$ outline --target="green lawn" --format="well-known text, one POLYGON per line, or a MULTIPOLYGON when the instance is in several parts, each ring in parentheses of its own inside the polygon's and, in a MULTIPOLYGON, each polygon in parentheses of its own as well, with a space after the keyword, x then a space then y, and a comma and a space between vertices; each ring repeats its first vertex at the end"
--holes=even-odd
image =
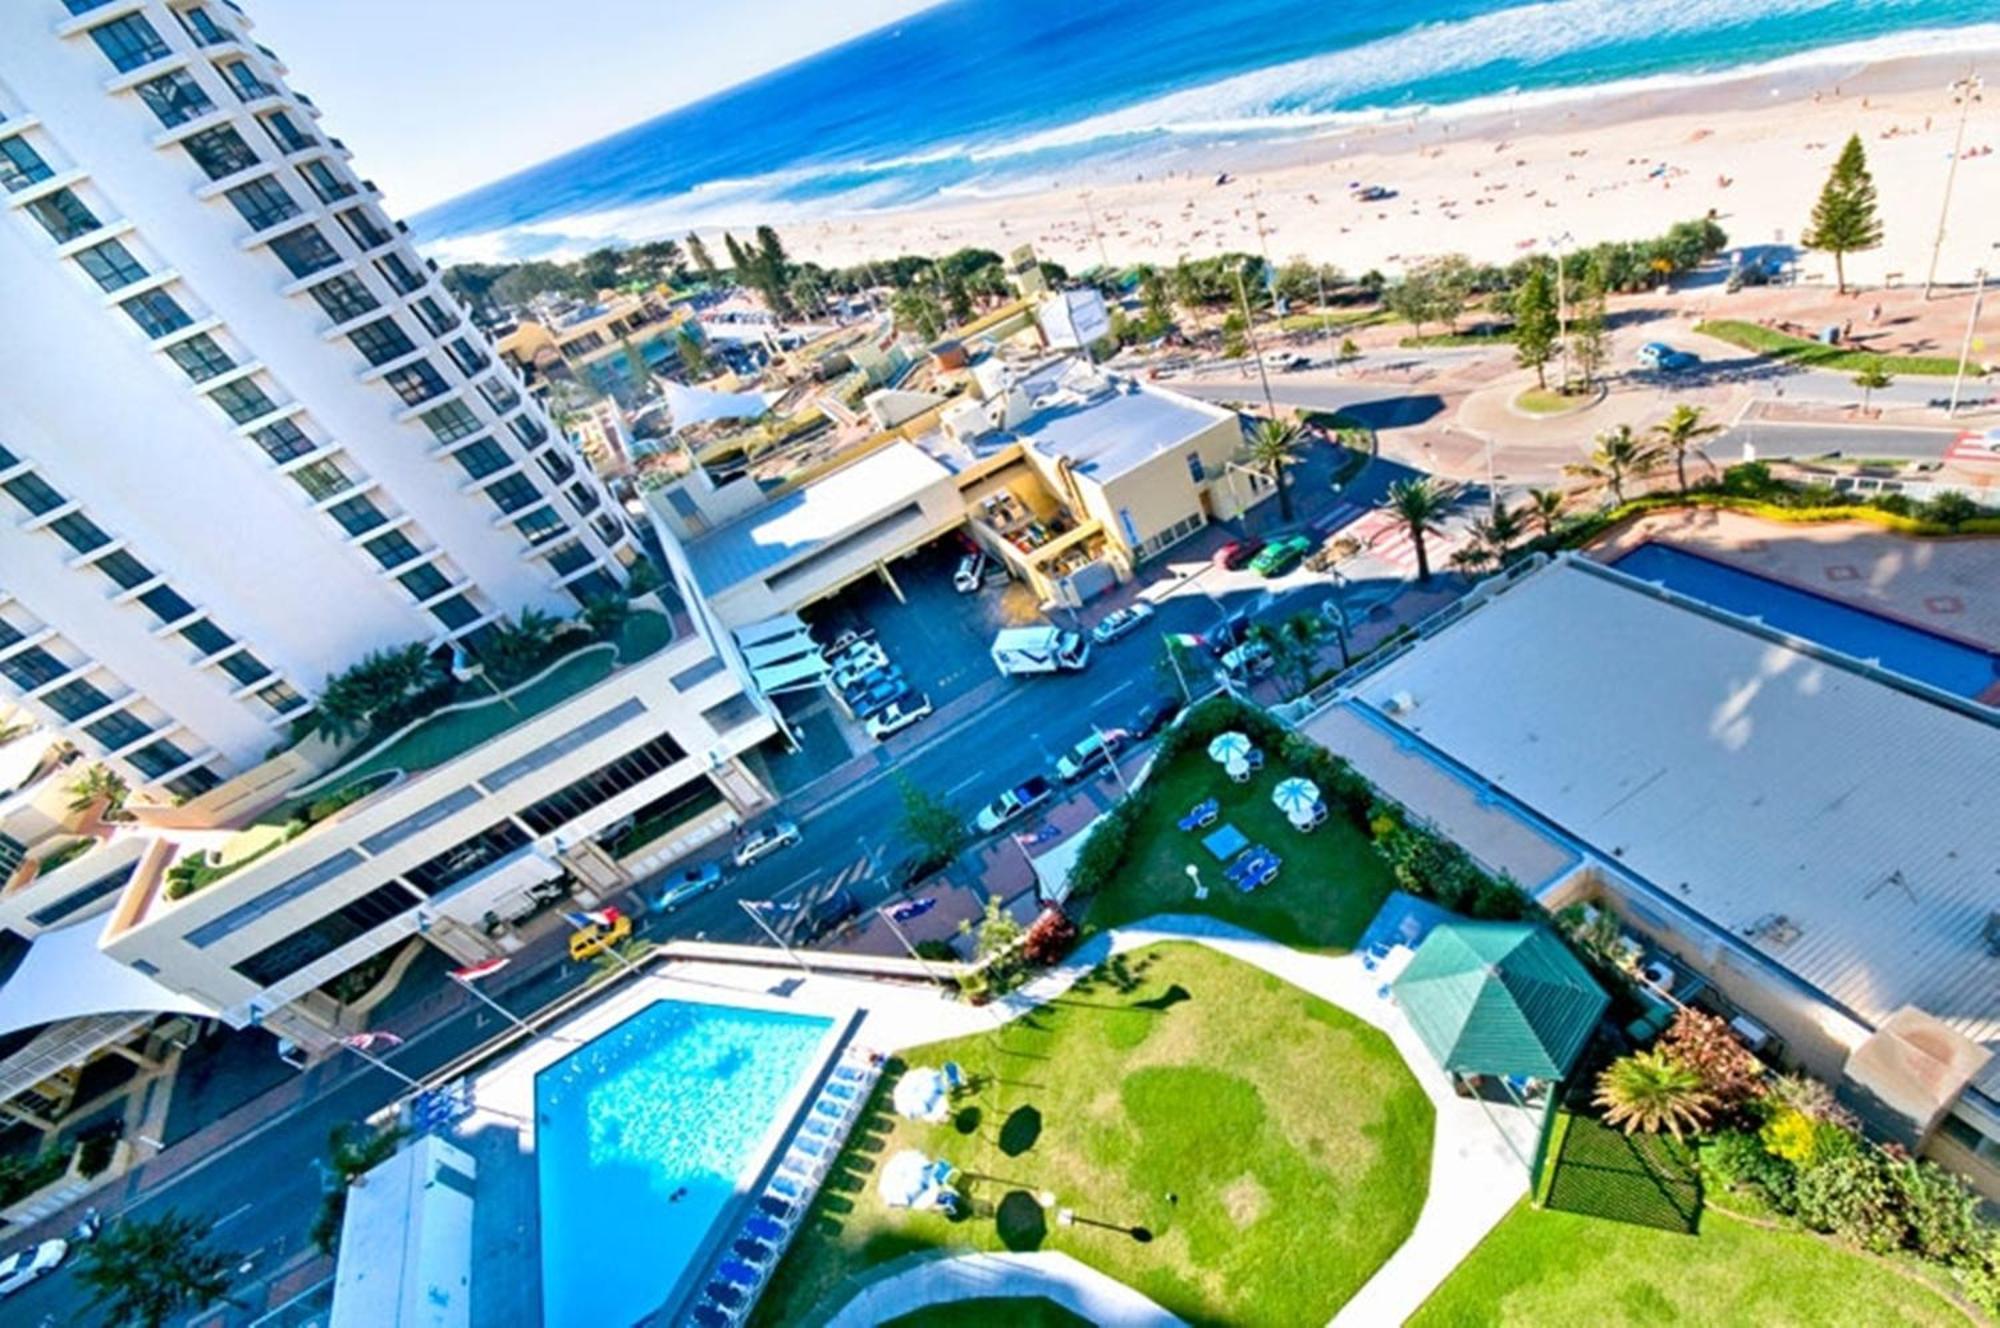
POLYGON ((1583 1328, 1757 1325, 1763 1328, 1846 1328, 1850 1325, 1966 1325, 1969 1319, 1945 1299, 1892 1269, 1802 1233, 1766 1230, 1708 1208, 1695 1236, 1573 1214, 1534 1209, 1523 1202, 1500 1223, 1410 1320, 1410 1328, 1583 1328))
POLYGON ((1569 412, 1591 404, 1592 398, 1585 394, 1567 395, 1555 390, 1535 387, 1524 390, 1514 398, 1513 405, 1523 412, 1538 415, 1551 415, 1569 412))
MULTIPOLYGON (((1715 320, 1698 323, 1693 331, 1767 357, 1810 368, 1856 373, 1878 361, 1891 376, 1950 376, 1957 372, 1958 360, 1945 356, 1877 355, 1871 352, 1843 349, 1791 335, 1758 324, 1734 320, 1715 320)), ((1976 374, 1984 371, 1976 361, 1968 367, 1976 374)))
POLYGON ((1288 945, 1313 951, 1350 949, 1394 886, 1391 874, 1364 834, 1336 814, 1311 833, 1299 833, 1271 802, 1272 789, 1288 774, 1275 753, 1247 784, 1237 785, 1197 746, 1154 771, 1148 782, 1149 805, 1137 826, 1115 886, 1099 892, 1089 903, 1088 921, 1106 929, 1159 913, 1205 913, 1247 927, 1288 945), (1182 832, 1176 824, 1191 806, 1212 795, 1222 804, 1219 824, 1233 824, 1253 842, 1270 846, 1284 862, 1277 880, 1247 896, 1226 882, 1221 865, 1200 846, 1201 833, 1182 832), (1190 863, 1199 866, 1210 894, 1206 902, 1196 902, 1185 869, 1190 863))
POLYGON ((936 1125, 904 1121, 885 1110, 892 1082, 887 1077, 757 1309, 759 1324, 795 1324, 847 1300, 850 1277, 926 1248, 1052 1250, 1068 1252, 1195 1323, 1323 1324, 1406 1237, 1425 1199, 1434 1113, 1387 1038, 1355 1018, 1260 971, 1193 943, 1174 943, 1125 954, 1046 1007, 991 1032, 903 1053, 911 1066, 957 1060, 975 1081, 953 1120, 936 1125), (906 1146, 949 1159, 960 1171, 971 1214, 959 1220, 884 1207, 875 1188, 877 1167, 906 1146), (1044 1189, 1080 1220, 1066 1227, 1036 1202, 1044 1189))
POLYGON ((1045 1298, 996 1298, 964 1300, 935 1306, 887 1321, 881 1328, 1090 1328, 1090 1322, 1045 1298))

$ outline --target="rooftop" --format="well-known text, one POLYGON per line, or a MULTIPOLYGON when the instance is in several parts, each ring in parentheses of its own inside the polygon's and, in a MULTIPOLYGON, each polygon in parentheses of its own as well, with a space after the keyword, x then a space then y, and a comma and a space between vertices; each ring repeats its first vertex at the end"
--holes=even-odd
MULTIPOLYGON (((1359 698, 1453 759, 1873 1026, 1912 1003, 1987 1046, 2000 1049, 2000 962, 1986 952, 1980 931, 2000 896, 2000 818, 1993 815, 1993 790, 2000 787, 2000 726, 1707 614, 1671 603, 1612 571, 1567 561, 1530 576, 1359 683, 1359 698)), ((1980 1079, 1985 1092, 2000 1096, 2000 1059, 1980 1079)))
MULTIPOLYGON (((1112 480, 1181 445, 1219 422, 1233 417, 1227 410, 1132 380, 1120 379, 1109 393, 1082 400, 1068 399, 1039 409, 1012 431, 1014 436, 1047 454, 1067 458, 1078 472, 1101 481, 1112 480)), ((1037 369, 1019 382, 1032 400, 1057 391, 1060 377, 1075 362, 1063 359, 1037 369)))

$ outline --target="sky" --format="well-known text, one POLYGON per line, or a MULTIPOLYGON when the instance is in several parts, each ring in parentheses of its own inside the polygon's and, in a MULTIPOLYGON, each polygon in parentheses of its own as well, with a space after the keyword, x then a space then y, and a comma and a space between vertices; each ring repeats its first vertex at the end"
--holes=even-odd
POLYGON ((325 125, 355 152, 358 170, 381 185, 395 211, 408 214, 927 8, 934 0, 437 0, 246 0, 256 38, 276 50, 291 71, 287 80, 325 110, 325 125))

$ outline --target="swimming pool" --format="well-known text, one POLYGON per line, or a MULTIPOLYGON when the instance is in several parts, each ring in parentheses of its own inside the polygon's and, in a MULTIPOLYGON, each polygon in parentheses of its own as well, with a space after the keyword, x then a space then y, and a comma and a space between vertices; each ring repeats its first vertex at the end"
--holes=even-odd
POLYGON ((659 1309, 704 1246, 712 1229, 765 1162, 780 1126, 798 1106, 809 1075, 831 1052, 831 1018, 665 999, 649 1006, 537 1074, 535 1088, 544 1328, 587 1328, 630 1324, 659 1309))
POLYGON ((1735 614, 1760 618, 1766 625, 1864 660, 1874 660, 1884 668, 1961 696, 1978 697, 2000 682, 2000 656, 1989 651, 1665 544, 1648 541, 1613 561, 1616 569, 1735 614))

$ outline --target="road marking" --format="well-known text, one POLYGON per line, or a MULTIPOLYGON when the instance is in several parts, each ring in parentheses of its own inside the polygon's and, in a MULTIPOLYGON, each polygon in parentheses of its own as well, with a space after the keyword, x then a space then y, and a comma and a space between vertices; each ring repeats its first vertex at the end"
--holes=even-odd
POLYGON ((246 1202, 222 1217, 214 1221, 211 1229, 218 1229, 233 1220, 251 1211, 254 1205, 246 1202))
POLYGON ((968 787, 983 780, 986 776, 983 770, 971 775, 946 789, 945 792, 947 796, 958 793, 968 787))
POLYGON ((1136 680, 1129 680, 1101 694, 1092 704, 1093 709, 1137 685, 1136 680))

